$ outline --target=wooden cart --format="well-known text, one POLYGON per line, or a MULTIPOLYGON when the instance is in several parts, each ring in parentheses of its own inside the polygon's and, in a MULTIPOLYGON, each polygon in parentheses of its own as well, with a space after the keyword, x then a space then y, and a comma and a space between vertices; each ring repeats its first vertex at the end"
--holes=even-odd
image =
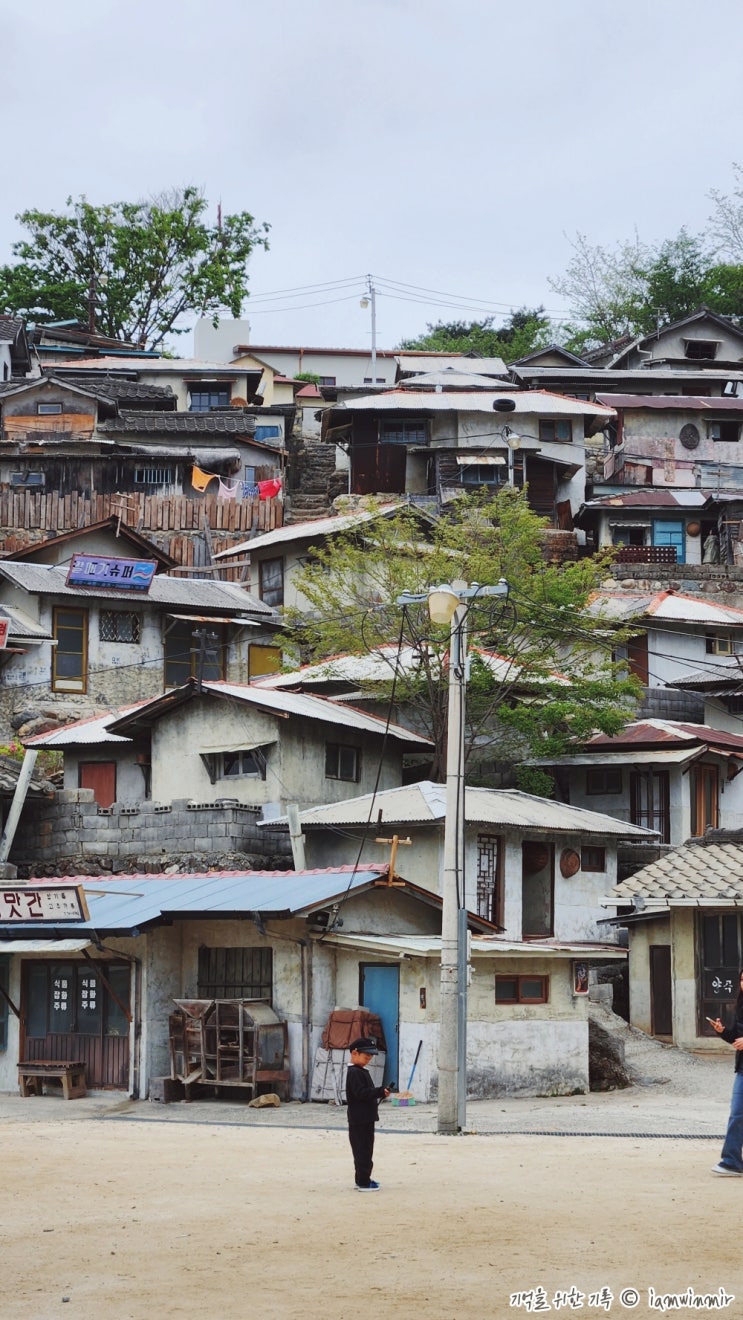
POLYGON ((254 1098, 261 1088, 283 1092, 283 1098, 287 1097, 290 1078, 287 1062, 288 1044, 287 1026, 276 1014, 267 1000, 176 1000, 177 1010, 169 1019, 171 1078, 183 1082, 188 1099, 193 1086, 238 1087, 250 1090, 254 1098))

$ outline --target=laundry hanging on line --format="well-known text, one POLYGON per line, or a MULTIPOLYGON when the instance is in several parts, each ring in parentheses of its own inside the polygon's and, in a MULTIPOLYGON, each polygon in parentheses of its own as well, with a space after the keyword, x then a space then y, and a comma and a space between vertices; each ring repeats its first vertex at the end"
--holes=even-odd
POLYGON ((227 484, 219 477, 218 498, 226 500, 235 500, 236 498, 238 487, 243 484, 240 482, 236 482, 231 486, 227 484))
POLYGON ((191 477, 193 488, 197 491, 201 493, 205 491, 212 480, 218 475, 216 474, 205 472, 194 463, 192 470, 192 477, 191 477))
POLYGON ((277 496, 282 488, 282 482, 280 478, 275 478, 257 482, 259 499, 263 500, 277 496))

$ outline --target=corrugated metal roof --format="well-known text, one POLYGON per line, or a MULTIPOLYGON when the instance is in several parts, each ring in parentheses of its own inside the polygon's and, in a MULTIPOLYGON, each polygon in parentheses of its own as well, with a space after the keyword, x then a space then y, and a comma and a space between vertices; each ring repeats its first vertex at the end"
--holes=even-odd
POLYGON ((255 537, 214 555, 215 560, 228 557, 247 551, 253 551, 306 538, 314 538, 348 531, 381 517, 388 517, 392 514, 410 507, 403 500, 393 504, 381 506, 375 510, 324 518, 289 524, 255 537))
POLYGON ((403 386, 407 389, 434 389, 439 386, 450 389, 470 389, 477 388, 493 390, 493 376, 481 375, 452 367, 446 367, 406 377, 403 386))
POLYGON ((657 719, 648 719, 630 722, 620 734, 612 736, 601 733, 593 735, 584 745, 584 750, 666 746, 700 744, 723 747, 730 750, 743 752, 743 735, 736 735, 707 725, 657 719))
MULTIPOLYGON (((471 958, 487 957, 492 958, 509 954, 524 957, 538 957, 552 960, 566 957, 603 958, 626 960, 628 950, 615 944, 569 942, 550 939, 541 940, 515 941, 496 936, 473 934, 470 942, 471 958)), ((412 956, 441 959, 441 938, 435 935, 420 936, 408 935, 346 935, 334 933, 324 938, 324 943, 342 947, 388 953, 396 957, 406 953, 412 956)))
POLYGON ((37 939, 11 940, 0 943, 0 953, 6 954, 49 953, 61 954, 74 952, 78 952, 90 945, 90 941, 87 937, 80 939, 67 939, 49 940, 37 939))
POLYGON ((121 736, 109 731, 110 724, 127 713, 131 713, 148 702, 141 701, 105 714, 76 721, 49 732, 39 734, 23 740, 24 746, 34 749, 42 747, 56 747, 99 744, 104 743, 125 743, 130 741, 129 737, 121 736))
POLYGON ((582 508, 587 510, 602 509, 625 509, 666 507, 681 508, 703 508, 711 497, 707 492, 695 489, 671 491, 658 488, 650 490, 640 490, 604 496, 587 501, 582 508))
MULTIPOLYGON (((262 688, 292 688, 303 684, 342 683, 353 684, 389 681, 395 672, 406 674, 414 673, 419 666, 419 651, 414 647, 401 647, 399 654, 396 644, 378 646, 370 653, 362 655, 338 655, 313 665, 306 665, 292 672, 262 676, 252 682, 262 688)), ((498 681, 518 682, 523 669, 515 660, 472 646, 469 654, 475 654, 498 681)), ((548 683, 570 686, 570 678, 555 672, 544 676, 526 675, 525 682, 530 686, 548 683)))
POLYGON ((677 906, 707 906, 743 905, 743 843, 717 842, 713 843, 691 842, 666 854, 658 860, 649 864, 621 883, 602 901, 605 906, 628 905, 638 896, 647 903, 660 909, 677 906))
POLYGON ((400 372, 413 372, 417 373, 434 372, 450 368, 460 373, 509 378, 509 368, 501 357, 493 357, 471 358, 456 354, 448 355, 439 353, 427 355, 423 350, 412 354, 400 353, 394 356, 400 372))
MULTIPOLYGON (((621 838, 652 838, 654 832, 616 820, 610 816, 527 794, 516 790, 495 790, 468 786, 465 790, 464 816, 468 822, 510 826, 533 833, 598 835, 621 838)), ((434 824, 443 822, 446 812, 446 786, 428 781, 376 793, 373 808, 374 818, 381 811, 383 825, 425 823, 434 824)), ((323 807, 310 808, 299 815, 303 827, 346 825, 366 825, 373 795, 366 795, 323 807)))
POLYGON ((10 623, 9 632, 9 639, 21 639, 27 642, 40 642, 51 639, 53 634, 41 626, 23 611, 15 607, 10 607, 3 605, 0 608, 0 617, 7 617, 10 623))
POLYGON ((662 411, 706 412, 710 413, 725 412, 743 412, 743 398, 724 396, 705 396, 597 393, 596 399, 607 406, 617 409, 628 409, 662 411))
POLYGON ((704 625, 725 625, 743 627, 743 610, 704 598, 687 596, 680 593, 663 591, 658 593, 600 591, 592 595, 589 608, 592 613, 602 613, 613 619, 636 619, 645 618, 668 622, 693 623, 704 625))
POLYGON ((650 750, 641 748, 634 751, 614 751, 609 748, 606 752, 584 753, 554 758, 540 758, 529 760, 526 764, 552 766, 599 766, 609 763, 613 766, 622 765, 657 764, 686 764, 695 760, 706 749, 697 747, 686 749, 660 747, 650 750))
POLYGON ((169 577, 165 574, 155 574, 148 592, 68 587, 65 581, 68 570, 66 565, 61 566, 3 560, 0 564, 0 575, 29 593, 80 598, 101 598, 119 600, 137 599, 143 604, 152 603, 192 609, 197 608, 228 613, 240 612, 272 617, 273 611, 262 602, 253 597, 237 584, 202 579, 169 577))
POLYGON ((493 430, 497 429, 497 420, 493 412, 493 404, 497 399, 508 398, 513 400, 516 409, 506 415, 510 418, 526 415, 571 417, 576 416, 600 416, 609 420, 615 416, 614 410, 601 405, 542 391, 519 391, 506 389, 489 393, 481 390, 432 393, 424 395, 399 388, 377 394, 351 398, 329 410, 336 415, 354 411, 379 411, 424 413, 429 412, 486 412, 493 420, 493 430))
MULTIPOLYGON (((65 936, 131 934, 152 925, 178 917, 237 916, 249 918, 254 915, 288 917, 325 904, 370 885, 387 873, 387 866, 367 865, 357 871, 352 866, 288 872, 266 871, 244 872, 196 872, 186 875, 131 875, 84 877, 65 877, 65 884, 81 884, 85 890, 91 921, 64 922, 65 936)), ((0 932, 13 940, 26 937, 38 938, 41 933, 38 923, 0 926, 0 932)), ((58 935, 59 926, 48 925, 50 935, 58 935)), ((34 882, 41 884, 59 884, 59 880, 34 882)))

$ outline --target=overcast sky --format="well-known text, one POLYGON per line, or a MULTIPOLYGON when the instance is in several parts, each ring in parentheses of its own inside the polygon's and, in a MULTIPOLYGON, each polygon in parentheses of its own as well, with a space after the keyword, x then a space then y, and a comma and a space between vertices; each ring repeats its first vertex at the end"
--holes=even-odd
POLYGON ((24 208, 60 209, 69 194, 85 193, 92 202, 140 198, 172 185, 197 184, 226 212, 245 210, 271 225, 271 250, 252 259, 251 342, 364 347, 370 343, 370 312, 358 306, 367 272, 377 279, 377 346, 389 348, 438 319, 458 319, 542 303, 557 316, 565 307, 547 281, 565 269, 576 229, 607 245, 638 232, 648 242, 703 227, 710 213, 709 190, 733 188, 732 161, 743 161, 740 60, 743 6, 735 0, 625 0, 621 6, 593 0, 314 0, 37 0, 31 6, 0 0, 4 116, 0 262, 20 232, 13 215, 24 208), (294 290, 284 301, 259 296, 294 290))

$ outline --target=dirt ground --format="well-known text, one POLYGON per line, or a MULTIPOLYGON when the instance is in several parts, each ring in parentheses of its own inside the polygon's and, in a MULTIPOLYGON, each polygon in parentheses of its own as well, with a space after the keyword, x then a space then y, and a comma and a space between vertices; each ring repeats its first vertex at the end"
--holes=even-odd
POLYGON ((723 1314, 743 1316, 743 1266, 733 1249, 743 1200, 743 1179, 716 1179, 708 1172, 720 1153, 718 1140, 495 1135, 446 1138, 426 1134, 380 1133, 375 1166, 382 1192, 362 1195, 353 1190, 350 1151, 345 1132, 86 1118, 68 1123, 61 1109, 59 1121, 7 1119, 2 1123, 2 1215, 0 1235, 1 1320, 147 1320, 151 1317, 350 1319, 359 1315, 439 1320, 526 1315, 546 1309, 585 1316, 654 1315, 646 1290, 738 1294, 723 1314), (510 1306, 510 1295, 542 1286, 546 1304, 510 1306), (557 1291, 574 1287, 585 1295, 581 1304, 555 1305, 557 1291), (589 1296, 609 1288, 603 1307, 589 1296))

